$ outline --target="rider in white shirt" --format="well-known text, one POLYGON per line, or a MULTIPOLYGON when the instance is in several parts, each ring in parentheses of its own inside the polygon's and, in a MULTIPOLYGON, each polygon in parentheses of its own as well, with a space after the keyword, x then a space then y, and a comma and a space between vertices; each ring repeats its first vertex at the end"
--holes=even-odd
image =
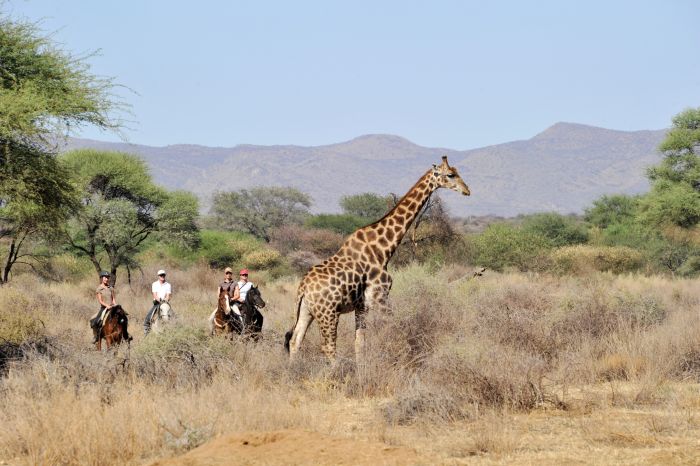
POLYGON ((245 302, 246 297, 247 293, 254 285, 252 282, 248 281, 248 277, 249 273, 248 269, 241 269, 239 273, 239 280, 237 283, 238 292, 239 296, 237 300, 235 299, 232 300, 232 305, 236 307, 237 314, 241 314, 238 310, 239 305, 245 302))
POLYGON ((150 332, 152 315, 159 307, 161 303, 169 301, 172 294, 172 288, 170 283, 166 281, 166 272, 162 269, 157 272, 158 279, 152 285, 153 305, 147 314, 144 323, 144 331, 146 336, 150 332))

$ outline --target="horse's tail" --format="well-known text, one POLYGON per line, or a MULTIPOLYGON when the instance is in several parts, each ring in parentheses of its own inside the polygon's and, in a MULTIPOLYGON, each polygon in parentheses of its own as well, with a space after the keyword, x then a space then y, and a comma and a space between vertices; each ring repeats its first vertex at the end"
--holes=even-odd
POLYGON ((290 341, 293 335, 294 328, 295 328, 299 318, 301 305, 304 297, 304 290, 301 286, 297 294, 296 305, 296 319, 294 325, 290 331, 286 332, 284 346, 288 353, 290 350, 290 341))

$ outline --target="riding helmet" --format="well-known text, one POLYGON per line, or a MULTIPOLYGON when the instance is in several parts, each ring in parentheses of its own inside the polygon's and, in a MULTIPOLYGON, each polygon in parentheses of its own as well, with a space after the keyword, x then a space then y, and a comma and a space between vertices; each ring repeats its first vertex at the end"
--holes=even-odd
POLYGON ((110 273, 105 271, 101 271, 99 275, 100 278, 105 277, 110 277, 110 273))

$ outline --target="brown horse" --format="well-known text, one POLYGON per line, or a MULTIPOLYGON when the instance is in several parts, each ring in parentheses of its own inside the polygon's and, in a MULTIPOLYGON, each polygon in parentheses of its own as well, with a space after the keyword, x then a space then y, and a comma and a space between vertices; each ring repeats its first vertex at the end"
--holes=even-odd
POLYGON ((222 289, 219 293, 217 308, 212 319, 210 319, 210 335, 225 333, 230 334, 236 333, 240 334, 244 328, 240 317, 231 310, 228 296, 226 291, 222 289))
POLYGON ((122 307, 122 306, 118 304, 108 309, 106 318, 104 318, 104 324, 101 326, 98 340, 96 344, 97 350, 101 350, 102 339, 105 339, 107 350, 114 344, 120 344, 124 340, 128 342, 133 338, 128 333, 128 314, 122 307))

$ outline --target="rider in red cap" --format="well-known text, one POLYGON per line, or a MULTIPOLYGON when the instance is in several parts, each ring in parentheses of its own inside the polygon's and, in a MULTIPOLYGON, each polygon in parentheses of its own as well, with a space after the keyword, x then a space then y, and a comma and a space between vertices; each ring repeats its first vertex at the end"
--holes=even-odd
POLYGON ((247 292, 254 286, 252 282, 248 281, 249 272, 247 268, 242 268, 239 273, 239 279, 237 283, 238 292, 239 296, 237 300, 232 300, 232 304, 237 306, 245 302, 247 292))

